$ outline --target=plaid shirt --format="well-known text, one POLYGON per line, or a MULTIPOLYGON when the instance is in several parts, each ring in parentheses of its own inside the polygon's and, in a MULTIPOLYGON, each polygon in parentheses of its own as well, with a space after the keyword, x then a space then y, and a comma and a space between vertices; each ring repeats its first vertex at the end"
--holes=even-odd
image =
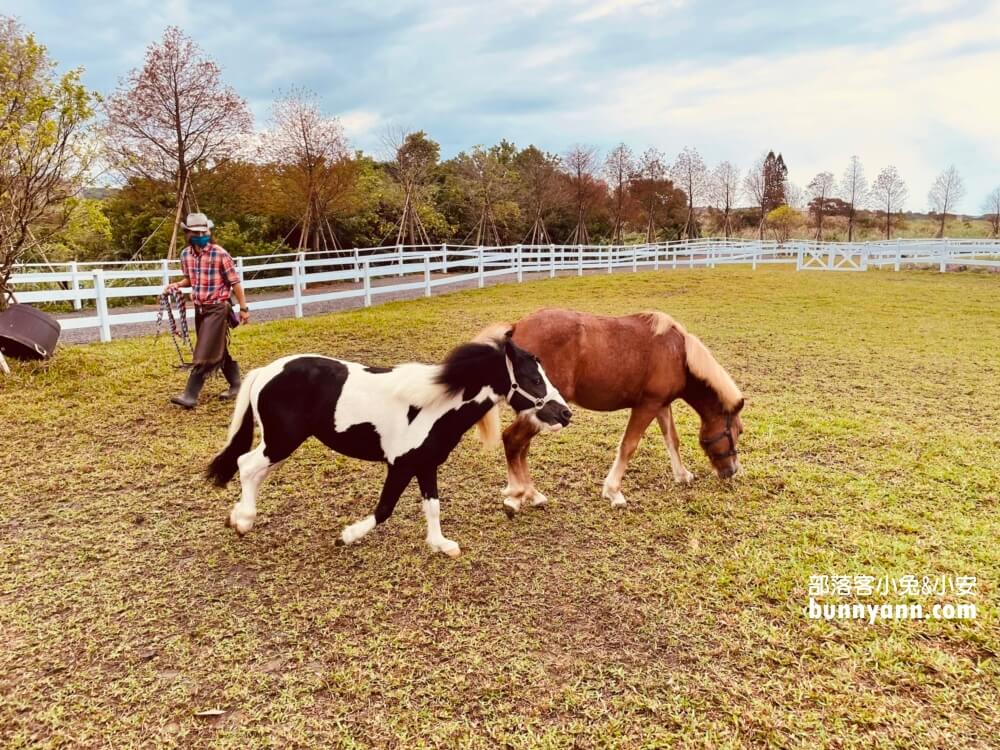
POLYGON ((225 249, 219 245, 210 243, 205 249, 198 249, 188 245, 181 254, 181 267, 185 277, 190 281, 192 289, 192 299, 197 306, 224 302, 228 299, 231 288, 241 280, 231 257, 225 249))

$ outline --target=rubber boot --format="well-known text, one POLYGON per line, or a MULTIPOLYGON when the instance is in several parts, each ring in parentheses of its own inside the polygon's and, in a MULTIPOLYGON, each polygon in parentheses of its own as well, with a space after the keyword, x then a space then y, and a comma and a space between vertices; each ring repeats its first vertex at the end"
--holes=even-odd
POLYGON ((197 403, 199 394, 204 384, 205 376, 198 367, 191 369, 185 391, 182 395, 173 397, 170 401, 186 409, 191 409, 195 407, 197 403))
POLYGON ((236 398, 239 392, 241 384, 241 377, 239 365, 235 360, 229 359, 224 365, 222 369, 223 374, 230 387, 219 396, 220 399, 229 400, 236 398))

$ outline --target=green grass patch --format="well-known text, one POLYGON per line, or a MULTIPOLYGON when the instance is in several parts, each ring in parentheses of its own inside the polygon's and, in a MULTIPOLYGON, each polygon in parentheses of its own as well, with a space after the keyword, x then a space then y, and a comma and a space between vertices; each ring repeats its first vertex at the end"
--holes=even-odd
POLYGON ((374 364, 435 360, 490 322, 514 318, 543 305, 614 314, 654 308, 667 311, 704 339, 746 392, 743 475, 728 484, 715 479, 697 445, 697 417, 684 405, 675 409, 685 460, 698 477, 690 488, 674 486, 662 438, 651 428, 624 482, 628 509, 614 513, 599 491, 628 414, 577 412, 572 428, 534 443, 532 469, 551 506, 508 521, 501 510, 502 456, 483 453, 469 435, 441 473, 443 530, 464 549, 458 561, 427 551, 416 487, 408 489, 391 521, 353 548, 334 547, 340 528, 372 511, 381 485, 383 467, 335 456, 310 441, 264 485, 257 527, 241 540, 222 525, 238 490, 211 488, 199 473, 225 438, 231 407, 215 400, 222 379, 210 380, 197 411, 182 414, 167 402, 186 380, 165 337, 61 348, 50 363, 20 364, 0 384, 0 739, 3 746, 346 747, 990 747, 1000 735, 997 592, 1000 575, 1000 440, 996 412, 1000 397, 1000 279, 991 275, 877 272, 842 274, 727 268, 544 280, 293 321, 253 325, 236 332, 232 351, 247 369, 289 353, 318 352, 374 364), (868 623, 806 619, 810 574, 935 575, 977 576, 976 620, 868 623))

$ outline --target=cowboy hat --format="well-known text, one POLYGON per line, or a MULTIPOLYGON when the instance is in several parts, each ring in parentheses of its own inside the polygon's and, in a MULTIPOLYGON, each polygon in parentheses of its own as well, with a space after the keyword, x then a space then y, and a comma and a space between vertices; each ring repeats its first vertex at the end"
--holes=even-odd
POLYGON ((189 231, 208 231, 214 228, 214 223, 203 213, 189 213, 184 221, 181 225, 184 230, 189 231))

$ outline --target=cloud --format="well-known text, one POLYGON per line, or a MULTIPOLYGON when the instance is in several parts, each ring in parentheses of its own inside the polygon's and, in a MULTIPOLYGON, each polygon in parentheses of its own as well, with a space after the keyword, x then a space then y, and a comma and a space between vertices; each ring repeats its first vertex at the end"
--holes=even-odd
POLYGON ((105 93, 142 58, 147 44, 158 39, 167 23, 180 25, 222 65, 224 79, 248 100, 263 125, 273 96, 296 85, 316 92, 325 113, 339 114, 355 145, 379 150, 378 132, 390 122, 424 130, 441 143, 443 156, 503 138, 561 153, 575 141, 609 148, 623 140, 639 151, 654 144, 672 156, 685 145, 697 146, 708 163, 728 159, 746 167, 762 150, 782 150, 795 182, 805 185, 818 170, 840 173, 852 152, 861 156, 871 177, 885 164, 894 162, 910 185, 910 207, 924 209, 926 191, 935 174, 954 160, 969 185, 965 210, 973 210, 1000 179, 997 84, 1000 67, 1000 11, 995 0, 859 0, 791 6, 779 0, 759 0, 750 6, 725 0, 443 0, 430 4, 414 0, 284 0, 280 5, 259 1, 127 0, 112 7, 75 0, 7 0, 6 11, 20 17, 64 66, 85 65, 87 84, 105 93))
POLYGON ((591 6, 586 9, 572 16, 571 20, 576 23, 585 23, 624 13, 635 12, 645 16, 653 16, 662 14, 670 10, 675 10, 685 5, 685 0, 603 0, 603 2, 588 2, 580 3, 591 6))

